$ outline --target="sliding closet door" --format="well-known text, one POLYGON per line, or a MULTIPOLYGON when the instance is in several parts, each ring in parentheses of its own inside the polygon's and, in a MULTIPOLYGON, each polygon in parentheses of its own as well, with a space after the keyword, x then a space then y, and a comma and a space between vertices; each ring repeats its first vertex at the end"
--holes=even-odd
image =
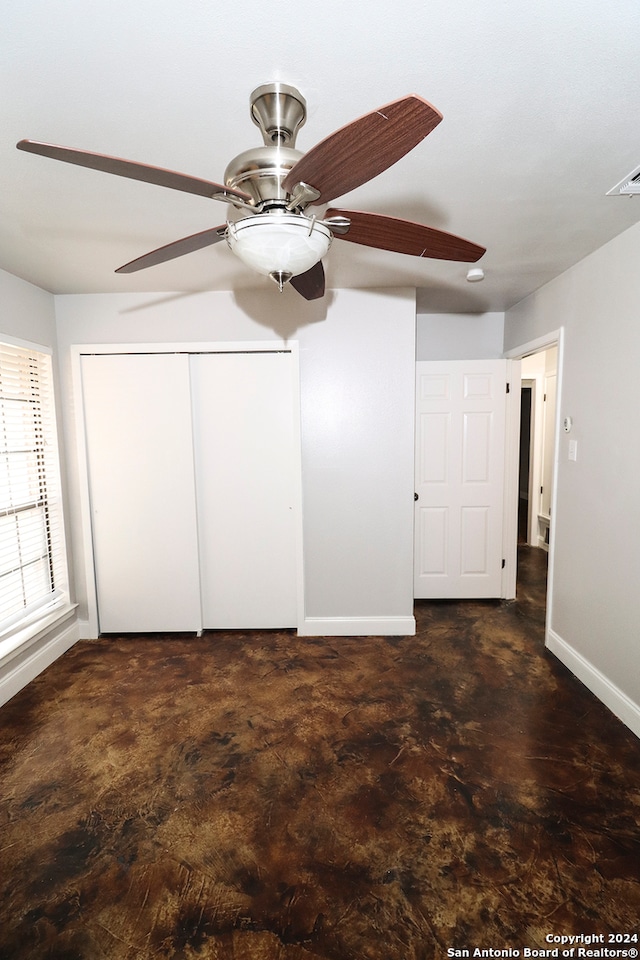
POLYGON ((199 578, 188 355, 103 355, 82 357, 82 374, 100 632, 194 631, 200 628, 199 578))
POLYGON ((294 429, 293 359, 291 353, 251 353, 194 354, 191 361, 203 624, 204 628, 249 628, 288 627, 296 625, 295 491, 299 468, 294 429))

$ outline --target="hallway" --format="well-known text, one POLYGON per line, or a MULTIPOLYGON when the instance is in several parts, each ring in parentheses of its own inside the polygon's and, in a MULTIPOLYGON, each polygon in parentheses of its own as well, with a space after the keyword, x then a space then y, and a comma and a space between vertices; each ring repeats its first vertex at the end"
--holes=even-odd
POLYGON ((544 648, 545 553, 520 545, 520 587, 516 602, 416 602, 417 637, 298 638, 290 631, 211 633, 202 636, 108 638, 79 643, 3 708, 0 747, 1 848, 0 955, 1 960, 196 960, 425 960, 447 956, 447 949, 549 949, 548 936, 637 934, 640 911, 640 742, 544 648))

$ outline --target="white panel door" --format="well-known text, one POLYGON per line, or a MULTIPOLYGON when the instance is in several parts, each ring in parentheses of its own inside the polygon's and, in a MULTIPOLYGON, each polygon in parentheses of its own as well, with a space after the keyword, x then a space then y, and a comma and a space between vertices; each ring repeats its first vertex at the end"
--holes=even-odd
POLYGON ((293 627, 297 621, 296 557, 296 483, 300 482, 295 427, 293 360, 290 352, 198 354, 191 358, 203 624, 204 628, 250 628, 293 627))
POLYGON ((496 598, 502 595, 502 541, 507 360, 484 361, 419 361, 416 365, 416 473, 414 597, 426 599, 496 598))
POLYGON ((121 632, 189 631, 200 629, 199 581, 188 356, 156 354, 152 355, 99 355, 82 357, 82 377, 99 623, 102 633, 121 632))

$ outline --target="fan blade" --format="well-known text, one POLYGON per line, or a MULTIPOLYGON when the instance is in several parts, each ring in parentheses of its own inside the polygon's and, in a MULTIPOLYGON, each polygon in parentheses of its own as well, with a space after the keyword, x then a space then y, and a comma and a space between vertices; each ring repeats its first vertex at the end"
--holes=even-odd
POLYGON ((252 199, 248 194, 219 184, 180 173, 123 159, 62 146, 21 139, 16 145, 18 149, 31 153, 119 176, 174 189, 208 198, 214 198, 223 200, 236 198, 248 202, 252 199))
POLYGON ((414 222, 370 213, 337 209, 328 209, 325 216, 327 220, 334 216, 345 217, 351 222, 349 230, 344 234, 336 234, 340 239, 372 247, 420 257, 469 262, 476 262, 487 251, 483 247, 449 233, 414 222))
POLYGON ((160 247, 118 268, 115 272, 126 274, 135 272, 176 258, 214 244, 223 239, 227 224, 203 231, 160 247))
POLYGON ((325 275, 323 265, 320 261, 304 273, 291 278, 290 285, 302 296, 309 301, 323 297, 325 292, 325 275))
POLYGON ((432 131, 442 118, 440 112, 426 101, 415 95, 409 95, 379 108, 336 131, 306 153, 291 169, 283 182, 283 186, 289 194, 300 181, 308 184, 321 192, 316 204, 323 204, 345 194, 378 175, 400 159, 432 131))

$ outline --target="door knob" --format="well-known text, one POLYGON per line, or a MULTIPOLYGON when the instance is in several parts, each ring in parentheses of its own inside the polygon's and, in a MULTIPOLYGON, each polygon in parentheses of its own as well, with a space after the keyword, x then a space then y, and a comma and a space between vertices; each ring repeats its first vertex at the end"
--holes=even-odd
POLYGON ((414 501, 417 501, 419 498, 419 496, 417 492, 414 492, 414 501))

